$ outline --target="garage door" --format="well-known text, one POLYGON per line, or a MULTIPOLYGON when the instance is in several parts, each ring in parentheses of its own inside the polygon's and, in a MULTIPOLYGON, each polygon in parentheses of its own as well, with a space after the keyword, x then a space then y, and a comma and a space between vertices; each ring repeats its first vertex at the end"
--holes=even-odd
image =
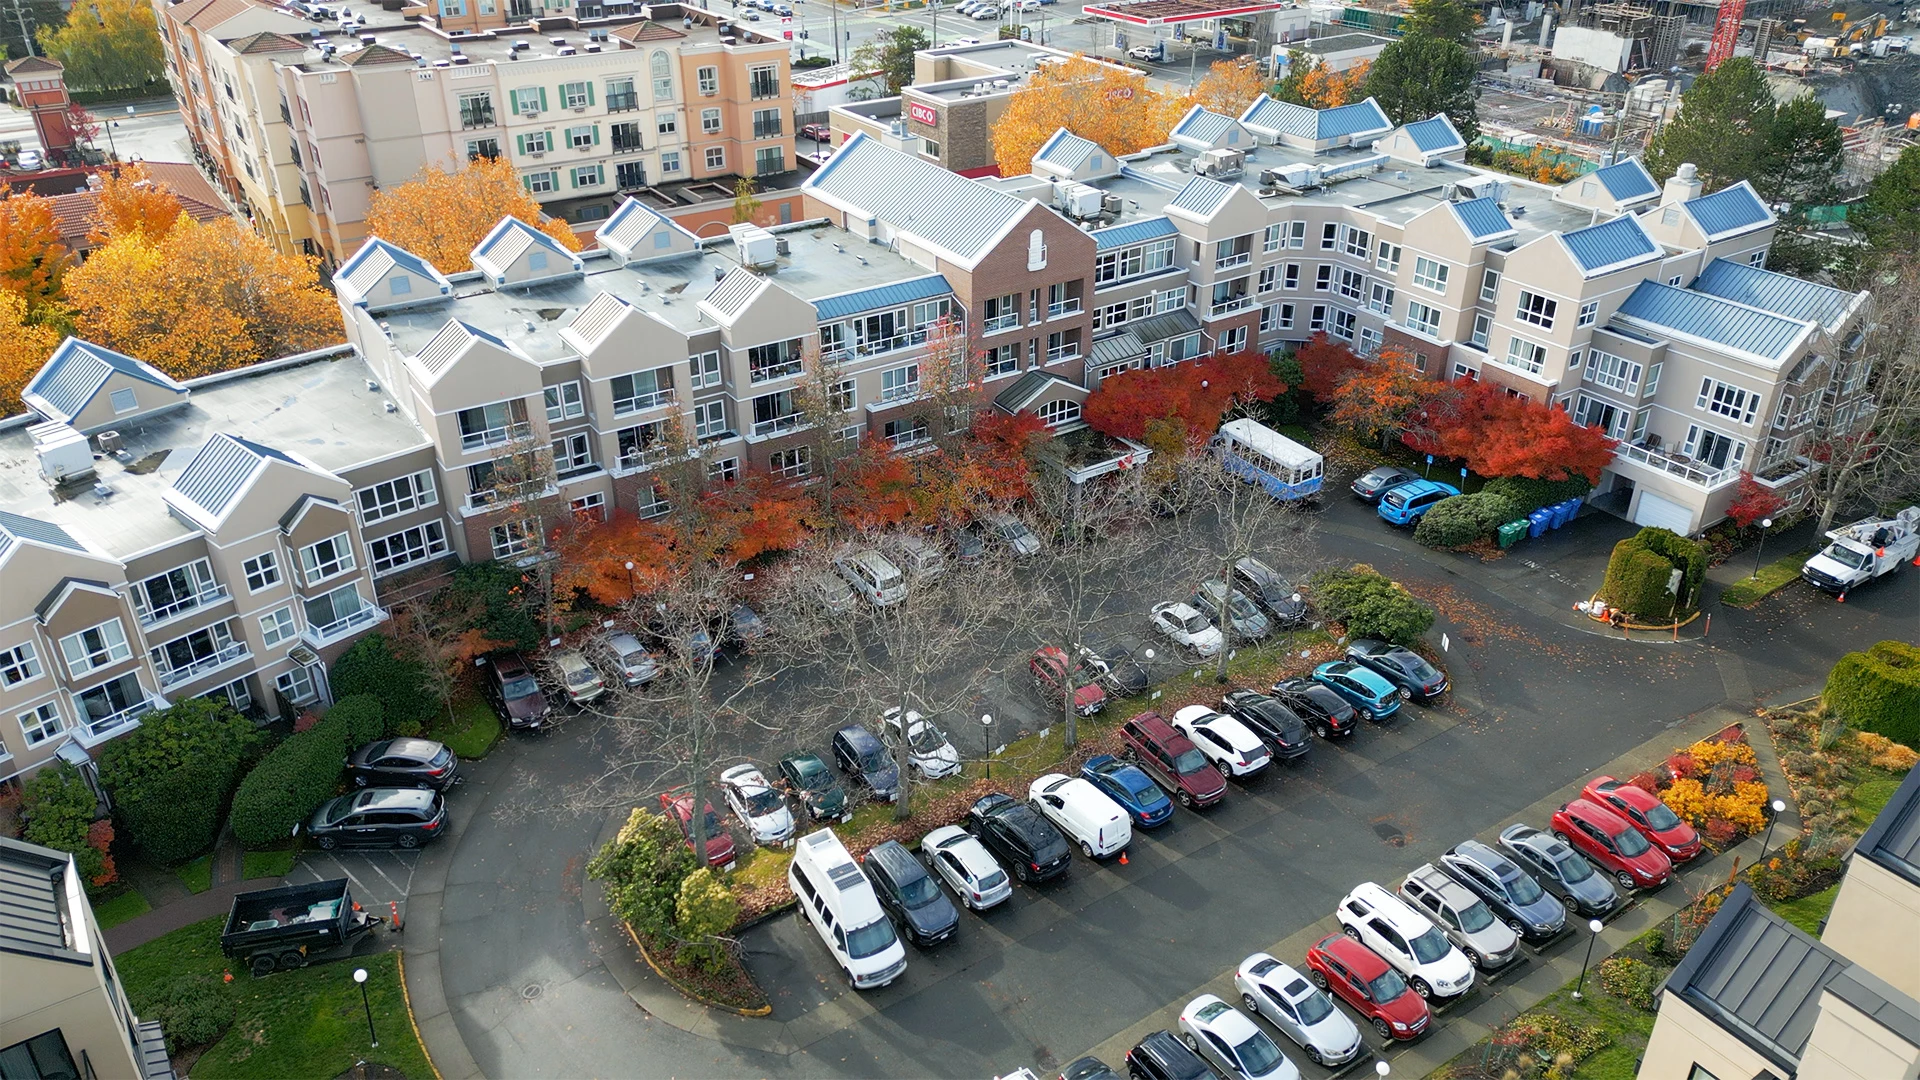
POLYGON ((1642 490, 1633 518, 1636 525, 1664 528, 1685 536, 1690 530, 1692 519, 1692 510, 1679 503, 1661 496, 1649 490, 1642 490))

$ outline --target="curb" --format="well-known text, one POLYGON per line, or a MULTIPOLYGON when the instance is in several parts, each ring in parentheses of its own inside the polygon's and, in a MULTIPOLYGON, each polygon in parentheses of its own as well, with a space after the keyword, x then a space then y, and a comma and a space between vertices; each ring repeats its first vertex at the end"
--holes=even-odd
POLYGON ((406 984, 405 948, 396 950, 396 961, 399 967, 401 988, 410 1026, 433 1073, 436 1080, 444 1080, 421 1033, 414 1016, 411 997, 406 984))
POLYGON ((711 1000, 697 993, 667 973, 656 963, 630 926, 622 922, 621 926, 651 970, 659 977, 688 998, 704 1007, 732 1013, 745 1018, 762 1018, 772 1014, 771 1003, 752 1009, 744 1009, 711 1000))

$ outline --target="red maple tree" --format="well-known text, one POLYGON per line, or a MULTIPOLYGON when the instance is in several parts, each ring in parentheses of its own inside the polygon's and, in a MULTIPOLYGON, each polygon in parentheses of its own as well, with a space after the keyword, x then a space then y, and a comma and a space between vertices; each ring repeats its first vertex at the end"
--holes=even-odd
POLYGON ((1727 508, 1727 513, 1737 526, 1744 529, 1763 519, 1772 517, 1786 507, 1788 501, 1772 488, 1758 482, 1751 473, 1743 471, 1739 477, 1734 498, 1727 508))
POLYGON ((1268 358, 1260 352, 1244 351, 1215 355, 1168 367, 1131 370, 1106 378, 1089 397, 1082 413, 1088 424, 1104 434, 1136 440, 1144 438, 1149 421, 1180 421, 1191 439, 1206 439, 1217 429, 1222 418, 1233 405, 1270 399, 1286 391, 1287 385, 1274 375, 1268 358))
POLYGON ((1491 382, 1460 380, 1453 384, 1455 393, 1431 403, 1426 409, 1425 423, 1402 438, 1414 450, 1462 460, 1482 477, 1515 476, 1562 481, 1578 473, 1596 483, 1618 444, 1598 429, 1579 425, 1562 409, 1536 402, 1491 382))
POLYGON ((1416 435, 1425 425, 1423 417, 1456 392, 1453 386, 1424 378, 1403 351, 1389 345, 1372 358, 1348 369, 1333 395, 1330 420, 1352 429, 1363 438, 1379 438, 1384 446, 1395 436, 1416 435))
POLYGON ((1302 386, 1321 404, 1331 404, 1336 400, 1340 385, 1364 365, 1362 358, 1349 347, 1331 339, 1323 332, 1317 332, 1295 352, 1295 359, 1302 368, 1302 386))
POLYGON ((701 495, 704 532, 711 550, 703 555, 723 561, 745 562, 769 551, 792 550, 810 534, 809 519, 814 506, 800 483, 755 470, 738 479, 713 486, 701 495))
POLYGON ((852 460, 843 465, 839 480, 844 492, 834 500, 845 523, 860 531, 877 529, 903 521, 914 511, 916 472, 912 462, 898 453, 887 440, 869 432, 852 460))
POLYGON ((1025 500, 1031 493, 1032 450, 1047 437, 1047 425, 1036 414, 1026 411, 1011 415, 995 410, 988 410, 975 417, 972 428, 973 440, 967 447, 966 466, 968 486, 984 498, 1001 501, 1025 500))

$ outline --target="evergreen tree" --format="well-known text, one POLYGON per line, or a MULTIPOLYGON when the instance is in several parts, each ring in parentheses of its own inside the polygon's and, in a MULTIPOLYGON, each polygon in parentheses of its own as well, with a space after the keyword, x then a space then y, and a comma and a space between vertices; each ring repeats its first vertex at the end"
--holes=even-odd
POLYGON ((1457 0, 1410 0, 1400 28, 1405 37, 1428 36, 1456 43, 1470 49, 1474 48, 1474 33, 1481 20, 1480 16, 1471 8, 1457 0))
POLYGON ((1864 233, 1872 247, 1891 253, 1920 251, 1920 143, 1907 146, 1893 164, 1870 184, 1865 198, 1850 215, 1850 221, 1864 233))
POLYGON ((1385 49, 1371 67, 1366 88, 1396 124, 1407 124, 1444 112, 1469 144, 1478 135, 1476 74, 1479 66, 1474 51, 1459 42, 1426 34, 1410 34, 1385 49))
POLYGON ((1843 159, 1843 136, 1837 124, 1826 116, 1825 104, 1810 91, 1775 109, 1769 138, 1770 166, 1751 178, 1757 190, 1770 202, 1790 202, 1796 212, 1835 202, 1838 196, 1838 181, 1843 159))
POLYGON ((1683 162, 1696 164, 1705 190, 1710 192, 1745 179, 1762 177, 1773 156, 1771 131, 1777 107, 1762 71, 1748 57, 1734 57, 1699 78, 1682 96, 1680 115, 1655 136, 1643 163, 1657 181, 1665 183, 1683 162))

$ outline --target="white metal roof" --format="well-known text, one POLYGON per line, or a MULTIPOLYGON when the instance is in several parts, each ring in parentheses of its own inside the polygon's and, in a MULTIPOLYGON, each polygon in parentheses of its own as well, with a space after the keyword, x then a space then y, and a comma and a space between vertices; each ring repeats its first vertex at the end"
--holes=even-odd
POLYGON ((1293 468, 1303 468, 1323 461, 1322 455, 1271 429, 1249 418, 1239 418, 1223 423, 1220 433, 1255 450, 1279 464, 1293 468))

